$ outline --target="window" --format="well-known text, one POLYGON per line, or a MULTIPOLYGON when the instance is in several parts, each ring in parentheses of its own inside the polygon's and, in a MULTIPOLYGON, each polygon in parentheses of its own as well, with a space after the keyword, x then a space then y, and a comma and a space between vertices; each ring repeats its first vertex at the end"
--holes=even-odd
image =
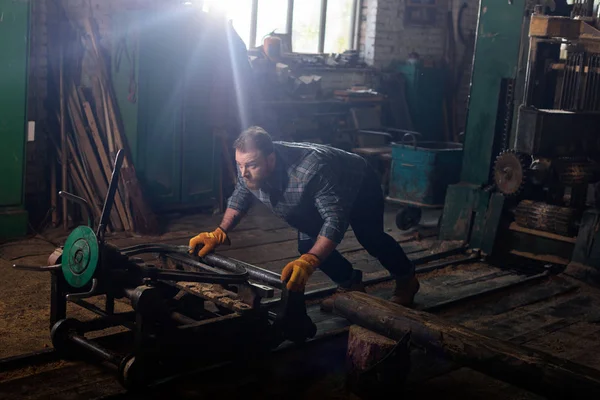
POLYGON ((319 42, 320 24, 321 0, 302 0, 294 2, 292 29, 292 48, 294 52, 303 53, 314 53, 318 52, 319 42))
POLYGON ((203 11, 219 13, 225 14, 227 18, 231 20, 234 28, 237 33, 248 47, 250 43, 251 35, 251 26, 252 4, 253 0, 204 0, 202 7, 203 11))
POLYGON ((352 27, 353 9, 355 5, 353 0, 327 0, 327 9, 325 30, 324 53, 340 53, 346 50, 351 49, 353 45, 352 41, 354 32, 352 27))
POLYGON ((263 39, 269 34, 274 31, 277 33, 285 33, 287 30, 286 23, 287 25, 288 1, 286 0, 258 0, 257 15, 257 20, 256 41, 254 45, 258 46, 262 45, 263 39))
POLYGON ((187 3, 201 3, 203 11, 219 11, 225 14, 232 22, 235 29, 247 47, 260 46, 265 36, 274 31, 278 33, 287 33, 291 31, 292 51, 302 53, 339 53, 353 48, 357 25, 355 21, 360 0, 203 0, 196 0, 187 3))

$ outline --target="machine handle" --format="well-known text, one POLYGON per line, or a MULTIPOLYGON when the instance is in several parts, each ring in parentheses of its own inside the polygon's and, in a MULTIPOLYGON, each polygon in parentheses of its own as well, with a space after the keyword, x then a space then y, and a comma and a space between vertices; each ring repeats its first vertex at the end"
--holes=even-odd
POLYGON ((402 140, 403 144, 407 142, 407 138, 409 138, 411 140, 412 144, 416 149, 417 145, 417 140, 416 135, 412 132, 408 132, 403 135, 402 140))
POLYGON ((96 291, 98 286, 98 280, 94 277, 92 281, 92 286, 90 290, 88 292, 67 294, 66 296, 66 300, 69 301, 77 299, 82 299, 92 297, 96 295, 96 291))
POLYGON ((59 191, 58 195, 69 201, 79 204, 84 210, 86 214, 88 222, 88 226, 92 227, 94 223, 92 210, 88 202, 83 198, 64 191, 59 191))
POLYGON ((14 269, 31 271, 36 272, 46 272, 51 271, 58 270, 62 268, 62 264, 59 264, 47 266, 31 266, 14 264, 13 267, 14 269))
POLYGON ((120 174, 120 170, 124 159, 124 152, 121 148, 117 153, 109 186, 104 203, 102 212, 96 235, 100 243, 103 243, 107 225, 109 221, 110 215, 114 201, 115 196, 118 186, 118 182, 120 174))

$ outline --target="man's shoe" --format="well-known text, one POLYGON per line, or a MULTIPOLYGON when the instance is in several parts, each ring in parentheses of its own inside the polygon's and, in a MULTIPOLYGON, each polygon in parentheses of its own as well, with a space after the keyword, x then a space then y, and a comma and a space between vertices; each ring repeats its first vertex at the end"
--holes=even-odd
POLYGON ((420 284, 416 276, 414 276, 407 280, 397 280, 395 289, 393 295, 388 301, 404 306, 409 306, 413 304, 415 295, 420 290, 420 284))
POLYGON ((328 312, 333 311, 334 302, 336 297, 340 294, 355 291, 364 292, 366 293, 365 287, 362 281, 362 271, 354 271, 358 272, 355 276, 352 283, 348 286, 339 286, 334 294, 327 298, 321 302, 321 310, 328 312))

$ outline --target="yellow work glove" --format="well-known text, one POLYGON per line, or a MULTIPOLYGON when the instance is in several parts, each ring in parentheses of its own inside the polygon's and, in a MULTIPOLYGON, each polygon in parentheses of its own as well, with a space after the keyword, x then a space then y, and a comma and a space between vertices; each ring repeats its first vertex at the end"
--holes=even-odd
POLYGON ((204 232, 192 238, 189 243, 189 249, 190 254, 193 254, 198 246, 202 245, 201 249, 198 252, 198 256, 203 257, 214 250, 219 246, 225 243, 229 244, 229 240, 226 233, 219 227, 215 231, 211 232, 204 232))
POLYGON ((287 289, 296 292, 303 292, 307 282, 310 277, 314 272, 316 268, 320 263, 319 258, 309 253, 303 255, 298 259, 287 264, 284 268, 281 275, 281 282, 287 282, 287 289))

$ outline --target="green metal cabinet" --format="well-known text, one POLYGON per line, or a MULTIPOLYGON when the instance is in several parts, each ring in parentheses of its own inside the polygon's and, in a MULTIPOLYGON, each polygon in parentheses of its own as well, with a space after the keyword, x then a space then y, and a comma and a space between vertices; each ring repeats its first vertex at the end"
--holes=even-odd
POLYGON ((213 133, 208 116, 212 84, 210 60, 200 44, 187 34, 191 16, 187 13, 164 14, 153 11, 137 11, 119 15, 114 24, 119 30, 113 45, 112 67, 113 83, 125 131, 140 180, 155 209, 159 210, 216 205, 219 190, 220 172, 219 142, 213 133))
POLYGON ((444 140, 444 111, 443 111, 445 92, 448 70, 444 67, 428 67, 419 62, 400 64, 397 69, 405 77, 406 83, 406 97, 411 118, 414 126, 414 130, 419 132, 423 135, 419 140, 436 141, 444 140))
POLYGON ((25 150, 27 118, 26 114, 27 94, 27 73, 29 29, 29 1, 0 0, 0 164, 0 239, 26 235, 28 217, 23 205, 24 197, 25 150))

